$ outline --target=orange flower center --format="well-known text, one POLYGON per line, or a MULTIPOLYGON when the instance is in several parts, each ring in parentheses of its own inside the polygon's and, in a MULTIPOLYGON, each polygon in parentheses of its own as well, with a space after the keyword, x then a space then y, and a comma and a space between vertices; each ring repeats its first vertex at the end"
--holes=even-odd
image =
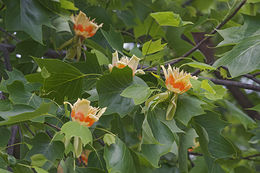
POLYGON ((117 67, 120 69, 125 67, 127 65, 122 64, 118 64, 117 67))
POLYGON ((185 88, 185 84, 182 82, 176 82, 175 84, 175 80, 174 77, 170 74, 168 78, 166 80, 166 85, 170 85, 174 88, 176 88, 180 90, 181 91, 183 91, 185 88))
POLYGON ((83 31, 87 32, 89 37, 91 37, 95 35, 95 32, 93 30, 93 26, 90 25, 85 27, 85 29, 82 24, 77 24, 79 25, 74 24, 74 30, 76 31, 85 32, 83 31))
POLYGON ((87 127, 88 125, 88 127, 92 126, 95 122, 96 121, 88 116, 85 117, 83 113, 81 112, 77 112, 75 115, 75 110, 72 110, 71 115, 72 118, 77 121, 82 122, 88 123, 87 127))

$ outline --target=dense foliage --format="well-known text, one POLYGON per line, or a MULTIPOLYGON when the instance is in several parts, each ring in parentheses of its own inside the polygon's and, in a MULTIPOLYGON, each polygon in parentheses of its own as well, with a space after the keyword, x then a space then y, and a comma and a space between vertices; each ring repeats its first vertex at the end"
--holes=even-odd
POLYGON ((260 77, 260 0, 100 0, 0 0, 0 52, 0 172, 33 173, 57 172, 62 173, 78 172, 99 173, 253 173, 260 171, 260 77))

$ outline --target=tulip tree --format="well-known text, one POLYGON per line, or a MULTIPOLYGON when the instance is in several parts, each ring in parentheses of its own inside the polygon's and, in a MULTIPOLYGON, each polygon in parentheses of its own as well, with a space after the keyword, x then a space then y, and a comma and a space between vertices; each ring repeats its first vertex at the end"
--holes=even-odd
POLYGON ((0 4, 0 33, 1 39, 0 52, 0 172, 33 173, 62 172, 117 173, 254 173, 260 171, 260 27, 260 0, 254 0, 120 0, 105 1, 99 0, 1 0, 0 4))

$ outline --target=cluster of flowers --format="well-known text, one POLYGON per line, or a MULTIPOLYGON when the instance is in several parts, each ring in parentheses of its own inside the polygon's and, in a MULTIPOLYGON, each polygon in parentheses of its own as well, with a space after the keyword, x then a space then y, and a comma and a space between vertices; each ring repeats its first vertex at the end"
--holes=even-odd
MULTIPOLYGON (((90 101, 83 99, 78 99, 73 105, 68 102, 64 102, 65 104, 69 104, 71 108, 71 117, 72 121, 76 121, 80 124, 84 126, 91 127, 95 122, 99 120, 99 119, 106 110, 106 108, 99 108, 90 106, 90 101)), ((188 73, 179 70, 179 68, 173 68, 169 65, 167 71, 164 66, 161 66, 165 77, 165 83, 168 90, 177 94, 182 94, 187 91, 192 87, 190 80, 191 78, 196 79, 198 78, 188 73)), ((73 16, 72 19, 74 23, 74 33, 82 39, 85 39, 94 36, 97 31, 103 24, 97 25, 94 20, 90 20, 86 15, 86 14, 80 11, 80 12, 77 16, 73 16)), ((130 59, 124 55, 119 61, 118 53, 117 51, 112 54, 112 64, 108 65, 110 72, 115 67, 119 68, 119 69, 123 68, 127 66, 131 68, 133 72, 133 77, 137 73, 144 73, 141 69, 137 70, 140 59, 134 55, 130 59)), ((90 153, 83 153, 82 158, 86 165, 87 161, 87 155, 90 153)))

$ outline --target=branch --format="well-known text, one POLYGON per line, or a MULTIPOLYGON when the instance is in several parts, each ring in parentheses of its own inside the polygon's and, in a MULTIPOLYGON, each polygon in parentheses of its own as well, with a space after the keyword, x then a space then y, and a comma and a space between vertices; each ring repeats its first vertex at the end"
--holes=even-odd
POLYGON ((4 44, 0 44, 0 51, 4 52, 3 53, 5 67, 8 71, 12 71, 12 67, 10 61, 9 52, 7 48, 6 48, 4 44))
MULTIPOLYGON (((196 46, 191 49, 187 52, 181 56, 182 58, 172 60, 169 64, 171 65, 179 62, 183 60, 183 59, 191 54, 198 49, 201 45, 202 44, 210 38, 213 36, 208 36, 206 37, 196 44, 196 46)), ((242 7, 246 2, 246 0, 243 0, 234 11, 233 13, 226 18, 213 30, 208 34, 211 35, 212 35, 216 33, 218 29, 219 29, 229 21, 242 7)))
POLYGON ((8 32, 4 29, 0 27, 0 31, 4 33, 10 37, 18 42, 20 42, 20 40, 10 33, 8 32))
POLYGON ((260 84, 260 80, 254 77, 256 76, 250 74, 246 74, 244 75, 243 76, 248 78, 259 84, 260 84))
POLYGON ((188 152, 189 155, 199 156, 203 156, 203 154, 195 152, 188 152))
POLYGON ((44 122, 44 124, 49 126, 50 127, 54 128, 58 131, 62 130, 61 129, 61 128, 47 122, 44 122))
POLYGON ((216 84, 228 86, 235 86, 240 88, 249 89, 251 90, 260 91, 260 86, 253 85, 239 82, 235 81, 229 80, 216 79, 212 78, 202 77, 203 78, 210 80, 214 83, 216 84))
POLYGON ((18 131, 18 127, 19 126, 15 125, 11 127, 11 136, 8 142, 8 146, 7 153, 10 155, 14 155, 15 154, 14 151, 14 145, 16 137, 18 131))
POLYGON ((253 154, 255 155, 250 155, 245 157, 241 157, 241 159, 249 160, 256 161, 260 161, 260 160, 255 159, 251 159, 255 157, 260 157, 260 154, 253 154))

